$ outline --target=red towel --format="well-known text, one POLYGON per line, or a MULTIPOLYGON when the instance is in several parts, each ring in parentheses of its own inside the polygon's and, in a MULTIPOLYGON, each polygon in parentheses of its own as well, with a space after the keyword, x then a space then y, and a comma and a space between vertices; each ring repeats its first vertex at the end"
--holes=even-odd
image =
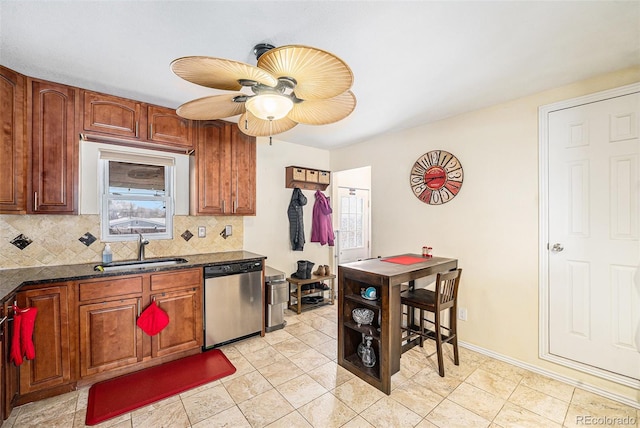
POLYGON ((167 326, 169 322, 169 317, 167 313, 157 306, 157 305, 154 299, 149 306, 144 310, 137 320, 137 324, 144 332, 150 336, 153 336, 157 334, 167 326))

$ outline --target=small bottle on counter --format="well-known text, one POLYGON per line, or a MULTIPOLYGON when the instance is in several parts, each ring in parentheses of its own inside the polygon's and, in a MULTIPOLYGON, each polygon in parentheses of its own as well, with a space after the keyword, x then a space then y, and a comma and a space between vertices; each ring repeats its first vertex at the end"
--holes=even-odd
POLYGON ((102 262, 105 263, 111 263, 112 261, 112 251, 110 247, 110 244, 106 243, 102 255, 102 262))

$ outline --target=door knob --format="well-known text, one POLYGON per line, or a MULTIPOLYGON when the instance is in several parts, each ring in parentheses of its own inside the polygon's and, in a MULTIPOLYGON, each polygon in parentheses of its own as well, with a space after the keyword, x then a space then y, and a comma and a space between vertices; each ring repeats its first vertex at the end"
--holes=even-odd
POLYGON ((551 251, 554 252, 560 252, 564 250, 564 248, 561 243, 556 243, 552 246, 551 251))

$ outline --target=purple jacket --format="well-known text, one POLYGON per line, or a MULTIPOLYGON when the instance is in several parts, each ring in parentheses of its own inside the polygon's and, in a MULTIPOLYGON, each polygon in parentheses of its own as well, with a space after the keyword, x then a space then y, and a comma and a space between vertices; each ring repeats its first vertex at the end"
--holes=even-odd
POLYGON ((329 203, 329 199, 319 190, 315 194, 315 202, 313 210, 311 238, 311 242, 318 242, 322 245, 328 244, 330 246, 334 246, 334 238, 333 227, 331 219, 332 210, 329 203))

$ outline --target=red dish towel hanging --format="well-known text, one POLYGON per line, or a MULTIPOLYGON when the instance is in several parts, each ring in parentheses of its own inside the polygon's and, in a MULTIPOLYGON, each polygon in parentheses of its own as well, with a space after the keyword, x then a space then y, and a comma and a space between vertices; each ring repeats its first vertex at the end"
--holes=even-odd
POLYGON ((21 365, 24 357, 32 361, 35 357, 35 349, 33 341, 33 333, 38 309, 34 307, 22 309, 14 305, 13 310, 14 314, 13 335, 11 343, 10 358, 16 366, 21 365))
POLYGON ((21 365, 23 361, 22 353, 20 349, 20 330, 22 317, 21 316, 20 309, 14 305, 13 308, 14 315, 13 316, 13 333, 11 342, 10 359, 17 366, 21 365))
POLYGON ((137 324, 144 332, 150 336, 153 336, 157 334, 167 326, 169 322, 169 317, 167 313, 157 306, 155 298, 151 303, 142 313, 138 318, 137 324))

